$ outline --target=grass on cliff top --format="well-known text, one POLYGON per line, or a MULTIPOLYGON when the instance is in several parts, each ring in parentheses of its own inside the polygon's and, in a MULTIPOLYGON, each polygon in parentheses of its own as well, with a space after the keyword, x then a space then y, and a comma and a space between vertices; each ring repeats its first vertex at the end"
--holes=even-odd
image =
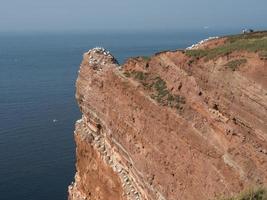
POLYGON ((186 55, 195 58, 201 58, 205 57, 205 61, 210 60, 215 58, 221 56, 227 55, 235 51, 242 51, 242 50, 250 52, 267 52, 267 31, 265 32, 258 32, 246 34, 230 36, 228 36, 226 41, 223 45, 216 47, 212 49, 204 49, 186 50, 186 55))
POLYGON ((232 43, 233 42, 234 42, 241 39, 260 39, 267 36, 267 31, 258 31, 260 32, 256 32, 244 34, 231 35, 227 37, 227 40, 232 43))
POLYGON ((267 190, 266 188, 258 187, 260 188, 256 188, 250 189, 246 191, 242 192, 238 195, 233 197, 228 198, 224 198, 220 200, 267 200, 267 190))

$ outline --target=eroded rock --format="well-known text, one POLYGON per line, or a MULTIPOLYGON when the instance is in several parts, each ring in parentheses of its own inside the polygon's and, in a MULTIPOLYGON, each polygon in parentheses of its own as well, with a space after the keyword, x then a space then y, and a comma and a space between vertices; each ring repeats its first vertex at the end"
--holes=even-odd
MULTIPOLYGON (((76 97, 83 115, 82 119, 77 121, 75 130, 76 152, 77 157, 75 182, 69 186, 69 200, 85 199, 96 200, 124 200, 128 199, 141 200, 211 199, 223 195, 229 195, 240 191, 252 185, 266 185, 267 179, 266 135, 267 131, 267 83, 262 78, 262 73, 266 73, 266 62, 259 59, 258 54, 243 52, 230 54, 234 57, 244 57, 248 59, 247 66, 256 63, 253 70, 245 65, 241 71, 232 72, 224 68, 229 59, 229 55, 217 58, 211 61, 198 60, 190 63, 190 58, 180 51, 164 52, 152 56, 149 60, 141 58, 131 58, 121 68, 111 54, 102 48, 96 48, 85 54, 77 81, 76 88, 76 97)), ((213 40, 218 46, 218 41, 214 39, 208 43, 214 47, 213 40)), ((204 42, 203 47, 209 48, 204 42)))

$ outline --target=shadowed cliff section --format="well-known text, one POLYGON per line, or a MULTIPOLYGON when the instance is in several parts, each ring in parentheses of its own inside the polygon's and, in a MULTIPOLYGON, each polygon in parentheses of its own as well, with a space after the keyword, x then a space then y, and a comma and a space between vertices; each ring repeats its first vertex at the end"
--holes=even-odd
POLYGON ((149 200, 204 199, 212 199, 224 195, 229 196, 251 186, 267 184, 267 69, 267 59, 265 55, 267 51, 267 32, 257 32, 257 33, 219 38, 206 41, 187 50, 167 51, 149 57, 139 57, 130 59, 120 66, 114 57, 104 49, 96 48, 84 54, 76 85, 76 97, 83 116, 76 124, 75 139, 77 147, 76 152, 77 159, 75 181, 69 188, 69 200, 85 199, 100 200, 131 199, 138 200, 145 199, 149 200))

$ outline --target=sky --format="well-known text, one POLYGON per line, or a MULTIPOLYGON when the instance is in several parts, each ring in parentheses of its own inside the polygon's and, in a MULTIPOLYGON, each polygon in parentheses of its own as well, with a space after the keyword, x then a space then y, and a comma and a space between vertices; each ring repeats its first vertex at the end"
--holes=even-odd
POLYGON ((243 27, 258 29, 267 29, 267 0, 93 0, 0 0, 0 32, 17 31, 75 31, 122 30, 164 30, 202 29, 245 28, 243 27))

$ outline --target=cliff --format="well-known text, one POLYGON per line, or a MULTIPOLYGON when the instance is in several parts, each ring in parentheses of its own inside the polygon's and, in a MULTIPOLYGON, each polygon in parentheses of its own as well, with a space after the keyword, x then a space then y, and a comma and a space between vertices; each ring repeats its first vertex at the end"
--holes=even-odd
POLYGON ((69 186, 69 200, 124 200, 128 199, 141 200, 213 199, 222 195, 232 195, 250 186, 267 185, 267 49, 267 32, 256 33, 216 38, 201 43, 189 49, 161 52, 149 57, 140 57, 128 59, 121 67, 110 53, 100 48, 95 48, 84 54, 76 85, 76 97, 83 117, 76 122, 75 136, 77 161, 76 168, 75 182, 69 186))

